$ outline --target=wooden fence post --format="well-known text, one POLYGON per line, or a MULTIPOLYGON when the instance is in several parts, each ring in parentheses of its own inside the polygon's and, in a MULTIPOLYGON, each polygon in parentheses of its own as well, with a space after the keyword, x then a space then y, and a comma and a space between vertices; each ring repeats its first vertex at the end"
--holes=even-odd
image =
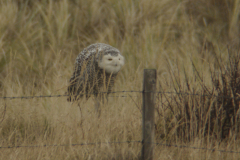
POLYGON ((142 147, 142 160, 153 160, 154 138, 154 128, 155 130, 154 121, 154 111, 155 101, 156 81, 156 70, 154 69, 144 69, 143 89, 143 105, 142 110, 143 110, 142 114, 143 122, 142 130, 143 134, 142 147))

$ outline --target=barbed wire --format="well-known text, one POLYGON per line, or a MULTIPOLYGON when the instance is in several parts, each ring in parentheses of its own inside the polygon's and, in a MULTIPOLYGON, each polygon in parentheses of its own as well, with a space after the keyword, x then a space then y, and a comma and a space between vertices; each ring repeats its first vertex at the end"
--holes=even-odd
POLYGON ((206 150, 214 152, 215 151, 229 153, 240 153, 240 151, 225 150, 214 149, 212 148, 196 147, 183 145, 169 144, 165 144, 167 143, 163 144, 165 143, 154 143, 152 144, 158 145, 170 147, 184 148, 195 149, 202 150, 206 150))
MULTIPOLYGON (((20 148, 24 148, 31 147, 29 148, 38 147, 55 147, 74 146, 92 145, 103 144, 112 144, 131 143, 142 143, 142 141, 122 141, 120 142, 93 142, 89 143, 69 144, 60 144, 44 145, 40 145, 20 146, 0 146, 0 149, 20 148)), ((196 96, 211 97, 226 98, 231 99, 235 99, 239 100, 239 98, 229 97, 227 96, 203 94, 196 93, 178 92, 165 92, 159 91, 155 92, 149 91, 137 91, 131 90, 129 91, 119 91, 109 92, 112 93, 112 94, 119 93, 148 93, 167 94, 175 94, 191 96, 196 96)), ((240 152, 236 151, 226 150, 220 150, 208 148, 200 147, 195 147, 183 145, 170 144, 158 143, 154 143, 152 144, 159 145, 170 147, 185 148, 196 149, 205 150, 222 152, 231 153, 240 153, 240 152)), ((71 95, 67 95, 65 94, 63 95, 48 95, 30 96, 26 96, 0 97, 0 99, 11 99, 9 100, 16 99, 24 99, 43 98, 49 98, 66 97, 71 95)), ((85 95, 92 95, 97 93, 84 93, 86 94, 81 94, 78 96, 85 95)), ((127 96, 108 96, 111 97, 129 97, 127 96)), ((109 93, 107 92, 99 92, 99 94, 104 94, 109 93)))
POLYGON ((47 147, 60 147, 73 146, 77 146, 92 145, 107 144, 116 144, 131 143, 142 143, 142 141, 116 141, 114 142, 96 142, 84 143, 68 144, 59 144, 45 145, 47 144, 43 145, 33 145, 23 146, 19 145, 17 146, 1 146, 0 149, 4 149, 19 148, 32 148, 47 147))
MULTIPOLYGON (((61 95, 60 94, 58 95, 47 95, 31 96, 16 96, 10 97, 6 96, 0 97, 0 99, 25 99, 40 98, 47 98, 62 97, 67 97, 72 95, 65 94, 61 95)), ((116 91, 114 92, 101 92, 97 93, 100 94, 115 93, 120 93, 129 92, 127 93, 131 92, 129 93, 138 92, 143 92, 141 91, 116 91)), ((95 93, 82 93, 84 94, 80 94, 77 96, 92 95, 97 94, 95 93)), ((126 96, 109 96, 112 97, 128 97, 126 96)))
MULTIPOLYGON (((22 145, 14 146, 0 146, 0 149, 4 149, 21 148, 32 148, 49 147, 59 147, 76 146, 92 145, 109 144, 115 144, 132 143, 139 143, 143 144, 143 142, 141 141, 116 141, 112 142, 96 142, 84 143, 66 144, 62 144, 42 145, 34 145, 20 146, 22 145)), ((161 143, 152 143, 155 145, 159 145, 169 147, 185 148, 194 149, 202 150, 206 150, 214 152, 215 151, 227 153, 240 153, 240 151, 224 150, 215 149, 209 148, 200 147, 196 147, 184 145, 171 144, 161 143)))
MULTIPOLYGON (((21 96, 17 97, 19 96, 13 97, 0 97, 0 99, 11 99, 9 100, 16 99, 26 99, 41 98, 52 98, 56 97, 54 98, 59 97, 67 97, 70 95, 42 95, 38 96, 21 96)), ((129 96, 127 96, 108 96, 111 97, 124 97, 122 98, 127 97, 129 96)))
MULTIPOLYGON (((110 94, 121 93, 149 93, 166 94, 170 94, 183 95, 194 96, 211 97, 222 98, 233 99, 240 100, 240 98, 238 97, 232 97, 219 95, 203 94, 197 93, 179 92, 171 92, 153 91, 135 91, 132 90, 128 91, 123 91, 105 92, 99 92, 98 94, 105 94, 112 93, 110 94)), ((63 94, 64 95, 58 94, 60 95, 48 95, 30 96, 12 96, 14 97, 6 96, 0 97, 0 99, 25 99, 42 98, 48 98, 67 97, 71 95, 63 94)), ((80 94, 77 96, 92 95, 96 94, 97 93, 83 93, 85 94, 80 94)), ((111 97, 129 97, 127 96, 108 96, 111 97)))

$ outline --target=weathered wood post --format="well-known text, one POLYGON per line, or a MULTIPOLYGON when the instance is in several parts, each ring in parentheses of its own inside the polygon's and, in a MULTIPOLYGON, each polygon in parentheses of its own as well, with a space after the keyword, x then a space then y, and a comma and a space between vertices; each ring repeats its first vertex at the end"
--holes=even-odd
POLYGON ((142 133, 143 131, 142 150, 142 159, 145 160, 153 160, 154 138, 154 108, 155 104, 156 78, 156 70, 154 69, 144 69, 143 89, 143 105, 142 110, 143 110, 142 114, 143 120, 142 133))

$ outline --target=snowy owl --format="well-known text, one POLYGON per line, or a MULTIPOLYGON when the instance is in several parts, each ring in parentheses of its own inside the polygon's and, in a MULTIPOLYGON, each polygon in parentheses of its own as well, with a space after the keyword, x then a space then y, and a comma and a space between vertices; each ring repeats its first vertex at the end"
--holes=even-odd
POLYGON ((101 89, 106 89, 107 93, 110 93, 116 77, 118 73, 124 64, 124 58, 121 54, 119 50, 109 45, 102 43, 97 43, 89 46, 82 51, 77 57, 75 63, 74 73, 70 79, 70 84, 68 88, 68 92, 69 96, 68 101, 73 101, 78 99, 85 95, 87 99, 91 96, 92 92, 96 98, 101 89))

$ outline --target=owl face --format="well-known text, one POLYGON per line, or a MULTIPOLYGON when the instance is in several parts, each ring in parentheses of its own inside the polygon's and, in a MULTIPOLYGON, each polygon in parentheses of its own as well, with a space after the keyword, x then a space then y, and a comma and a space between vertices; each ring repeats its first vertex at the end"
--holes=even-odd
POLYGON ((124 58, 123 56, 119 54, 117 56, 113 56, 110 54, 106 54, 108 55, 103 55, 102 59, 101 60, 98 64, 99 68, 103 69, 107 73, 112 74, 110 73, 115 74, 120 71, 120 70, 124 64, 124 58))

